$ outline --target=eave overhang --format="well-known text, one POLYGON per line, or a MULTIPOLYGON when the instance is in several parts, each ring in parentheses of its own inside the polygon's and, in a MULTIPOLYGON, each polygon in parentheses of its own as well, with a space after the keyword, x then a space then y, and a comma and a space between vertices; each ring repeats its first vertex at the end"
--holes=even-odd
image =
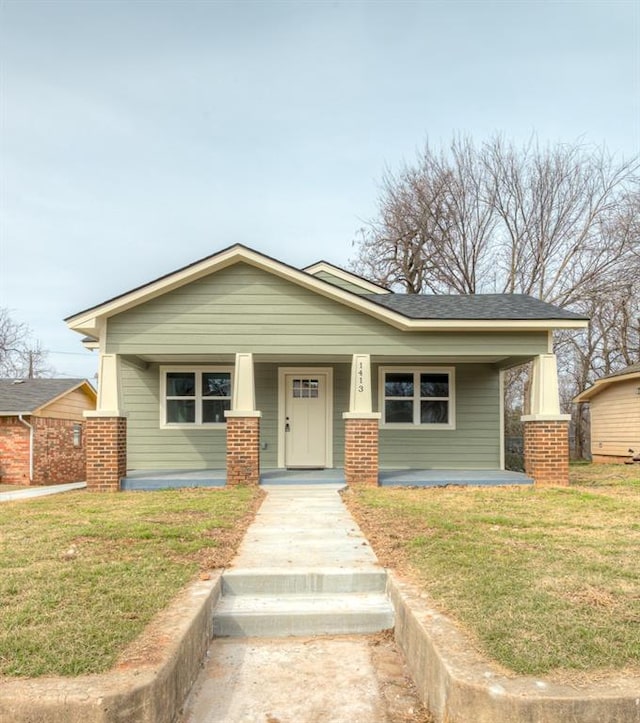
POLYGON ((412 319, 300 270, 240 245, 235 245, 218 253, 95 306, 68 317, 65 321, 70 329, 89 336, 97 337, 105 319, 128 310, 237 263, 244 263, 289 281, 404 331, 537 331, 559 329, 580 329, 588 327, 588 320, 578 319, 412 319))
POLYGON ((619 375, 617 376, 604 378, 596 381, 593 385, 576 396, 573 400, 574 403, 582 403, 588 401, 612 385, 629 380, 640 380, 640 372, 631 372, 633 373, 619 375))

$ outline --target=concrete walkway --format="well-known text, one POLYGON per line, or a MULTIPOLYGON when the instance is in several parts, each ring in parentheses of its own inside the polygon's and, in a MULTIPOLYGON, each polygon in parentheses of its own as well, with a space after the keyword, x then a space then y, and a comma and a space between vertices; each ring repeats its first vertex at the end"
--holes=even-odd
MULTIPOLYGON (((182 720, 186 723, 241 722, 259 723, 375 723, 392 720, 380 670, 372 650, 372 633, 393 626, 393 611, 384 592, 386 574, 338 494, 343 485, 266 487, 267 496, 230 569, 223 575, 223 595, 214 614, 214 640, 208 652, 208 661, 190 697, 182 720)), ((385 662, 387 673, 390 665, 402 680, 403 663, 396 654, 396 660, 385 662)), ((418 700, 405 695, 407 710, 419 709, 418 700)))
POLYGON ((25 489, 21 489, 13 491, 0 492, 0 502, 5 502, 38 497, 61 493, 63 492, 86 488, 86 482, 76 482, 74 483, 59 484, 46 486, 36 486, 25 489))

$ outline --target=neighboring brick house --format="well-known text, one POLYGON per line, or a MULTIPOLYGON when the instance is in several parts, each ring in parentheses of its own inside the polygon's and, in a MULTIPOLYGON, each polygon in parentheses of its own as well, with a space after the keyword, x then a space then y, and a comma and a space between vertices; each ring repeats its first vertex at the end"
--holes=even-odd
POLYGON ((81 481, 85 479, 86 459, 83 412, 96 408, 96 391, 88 381, 80 379, 29 379, 25 380, 0 380, 0 482, 4 484, 29 485, 54 484, 81 481))
POLYGON ((601 378, 590 387, 575 397, 574 402, 579 403, 589 402, 591 421, 591 452, 593 461, 598 463, 619 462, 627 462, 633 457, 640 457, 640 363, 636 363, 617 372, 601 378))

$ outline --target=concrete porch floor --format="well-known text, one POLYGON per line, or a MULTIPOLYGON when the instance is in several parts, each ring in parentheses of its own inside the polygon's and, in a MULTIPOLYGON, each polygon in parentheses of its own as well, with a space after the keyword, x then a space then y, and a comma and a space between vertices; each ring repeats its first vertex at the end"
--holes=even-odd
MULTIPOLYGON (((533 484, 533 480, 522 473, 500 470, 410 470, 379 470, 379 486, 390 487, 440 487, 450 485, 492 486, 533 484)), ((206 487, 218 488, 225 486, 227 472, 223 469, 210 469, 206 470, 130 470, 122 482, 122 491, 145 491, 163 489, 206 487)), ((313 486, 332 485, 345 485, 344 469, 339 468, 333 469, 266 469, 261 471, 261 485, 268 486, 308 485, 313 486)))

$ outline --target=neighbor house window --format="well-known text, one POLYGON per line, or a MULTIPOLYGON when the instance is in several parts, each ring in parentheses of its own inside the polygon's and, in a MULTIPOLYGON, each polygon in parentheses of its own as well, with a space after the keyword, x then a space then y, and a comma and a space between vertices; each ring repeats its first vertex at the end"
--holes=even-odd
POLYGON ((382 414, 382 424, 388 426, 450 428, 455 428, 454 383, 454 367, 391 368, 382 367, 380 371, 380 410, 382 414))
POLYGON ((221 425, 226 422, 224 412, 231 409, 232 370, 228 368, 196 368, 162 367, 161 372, 161 426, 221 425))

